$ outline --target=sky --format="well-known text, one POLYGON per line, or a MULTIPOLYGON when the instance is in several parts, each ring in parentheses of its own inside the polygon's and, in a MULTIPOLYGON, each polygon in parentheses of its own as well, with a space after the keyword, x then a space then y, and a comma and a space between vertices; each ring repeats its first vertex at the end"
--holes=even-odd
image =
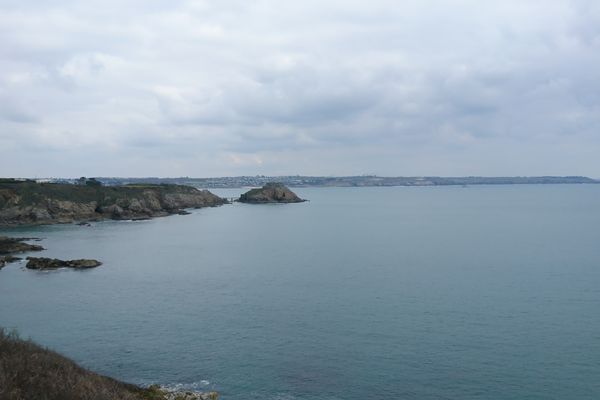
POLYGON ((0 176, 29 177, 125 176, 196 177, 247 175, 328 175, 435 176, 582 175, 600 178, 600 3, 596 0, 437 0, 328 0, 221 0, 217 1, 137 0, 70 1, 64 0, 0 0, 0 176))

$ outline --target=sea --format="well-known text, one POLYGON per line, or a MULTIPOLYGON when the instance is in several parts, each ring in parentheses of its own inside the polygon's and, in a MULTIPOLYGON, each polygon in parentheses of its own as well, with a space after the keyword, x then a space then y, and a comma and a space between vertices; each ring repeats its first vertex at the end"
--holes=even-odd
MULTIPOLYGON (((600 185, 487 185, 463 187, 294 188, 308 203, 265 205, 234 204, 144 221, 106 221, 82 227, 74 224, 3 229, 1 235, 39 237, 46 250, 35 255, 65 259, 94 258, 104 263, 96 269, 40 272, 25 269, 25 262, 10 264, 0 271, 0 325, 61 353, 96 372, 141 385, 157 384, 176 389, 219 392, 222 400, 509 399, 600 399, 600 185)), ((220 196, 237 197, 244 189, 214 190, 220 196)))

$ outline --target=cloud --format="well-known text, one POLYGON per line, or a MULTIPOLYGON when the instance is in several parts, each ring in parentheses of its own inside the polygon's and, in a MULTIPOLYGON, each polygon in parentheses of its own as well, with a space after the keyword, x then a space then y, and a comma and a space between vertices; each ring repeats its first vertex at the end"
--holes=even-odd
POLYGON ((182 1, 82 2, 57 0, 49 1, 4 1, 0 10, 0 145, 12 151, 0 160, 0 167, 5 175, 183 175, 278 174, 283 173, 412 175, 509 174, 580 174, 598 176, 600 163, 594 153, 600 149, 600 7, 596 1, 582 0, 481 2, 473 0, 350 1, 182 1), (72 164, 57 161, 66 155, 74 158, 72 164))

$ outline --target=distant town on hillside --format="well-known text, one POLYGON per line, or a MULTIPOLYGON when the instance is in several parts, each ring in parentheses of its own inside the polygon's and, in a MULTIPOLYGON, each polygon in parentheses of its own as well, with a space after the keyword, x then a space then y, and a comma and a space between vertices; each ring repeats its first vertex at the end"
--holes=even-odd
MULTIPOLYGON (((372 175, 336 177, 312 176, 270 176, 259 175, 253 176, 198 178, 185 177, 171 178, 146 177, 142 178, 107 177, 95 177, 94 180, 106 185, 117 185, 142 183, 151 184, 174 184, 187 185, 202 188, 225 188, 258 187, 270 182, 280 182, 291 187, 363 187, 386 186, 430 186, 453 185, 465 186, 472 185, 540 184, 591 184, 600 183, 600 180, 581 176, 548 176, 526 177, 436 177, 431 176, 423 177, 384 177, 372 175)), ((72 179, 56 178, 47 178, 36 181, 79 184, 85 182, 85 178, 72 179)))

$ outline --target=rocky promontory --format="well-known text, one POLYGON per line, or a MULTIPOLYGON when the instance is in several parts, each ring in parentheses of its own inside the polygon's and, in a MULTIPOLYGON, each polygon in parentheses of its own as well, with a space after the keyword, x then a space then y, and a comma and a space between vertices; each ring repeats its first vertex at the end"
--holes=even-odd
POLYGON ((94 221, 109 219, 118 220, 135 220, 175 214, 184 214, 184 209, 218 206, 228 202, 206 190, 199 190, 190 186, 174 185, 139 185, 103 186, 96 182, 79 185, 51 183, 37 183, 33 181, 21 181, 10 179, 0 179, 0 226, 32 225, 94 221))
POLYGON ((241 195, 238 201, 244 203, 260 204, 269 203, 293 203, 304 202, 305 200, 300 198, 286 186, 280 183, 271 182, 273 183, 268 183, 261 188, 252 189, 249 191, 241 195))

